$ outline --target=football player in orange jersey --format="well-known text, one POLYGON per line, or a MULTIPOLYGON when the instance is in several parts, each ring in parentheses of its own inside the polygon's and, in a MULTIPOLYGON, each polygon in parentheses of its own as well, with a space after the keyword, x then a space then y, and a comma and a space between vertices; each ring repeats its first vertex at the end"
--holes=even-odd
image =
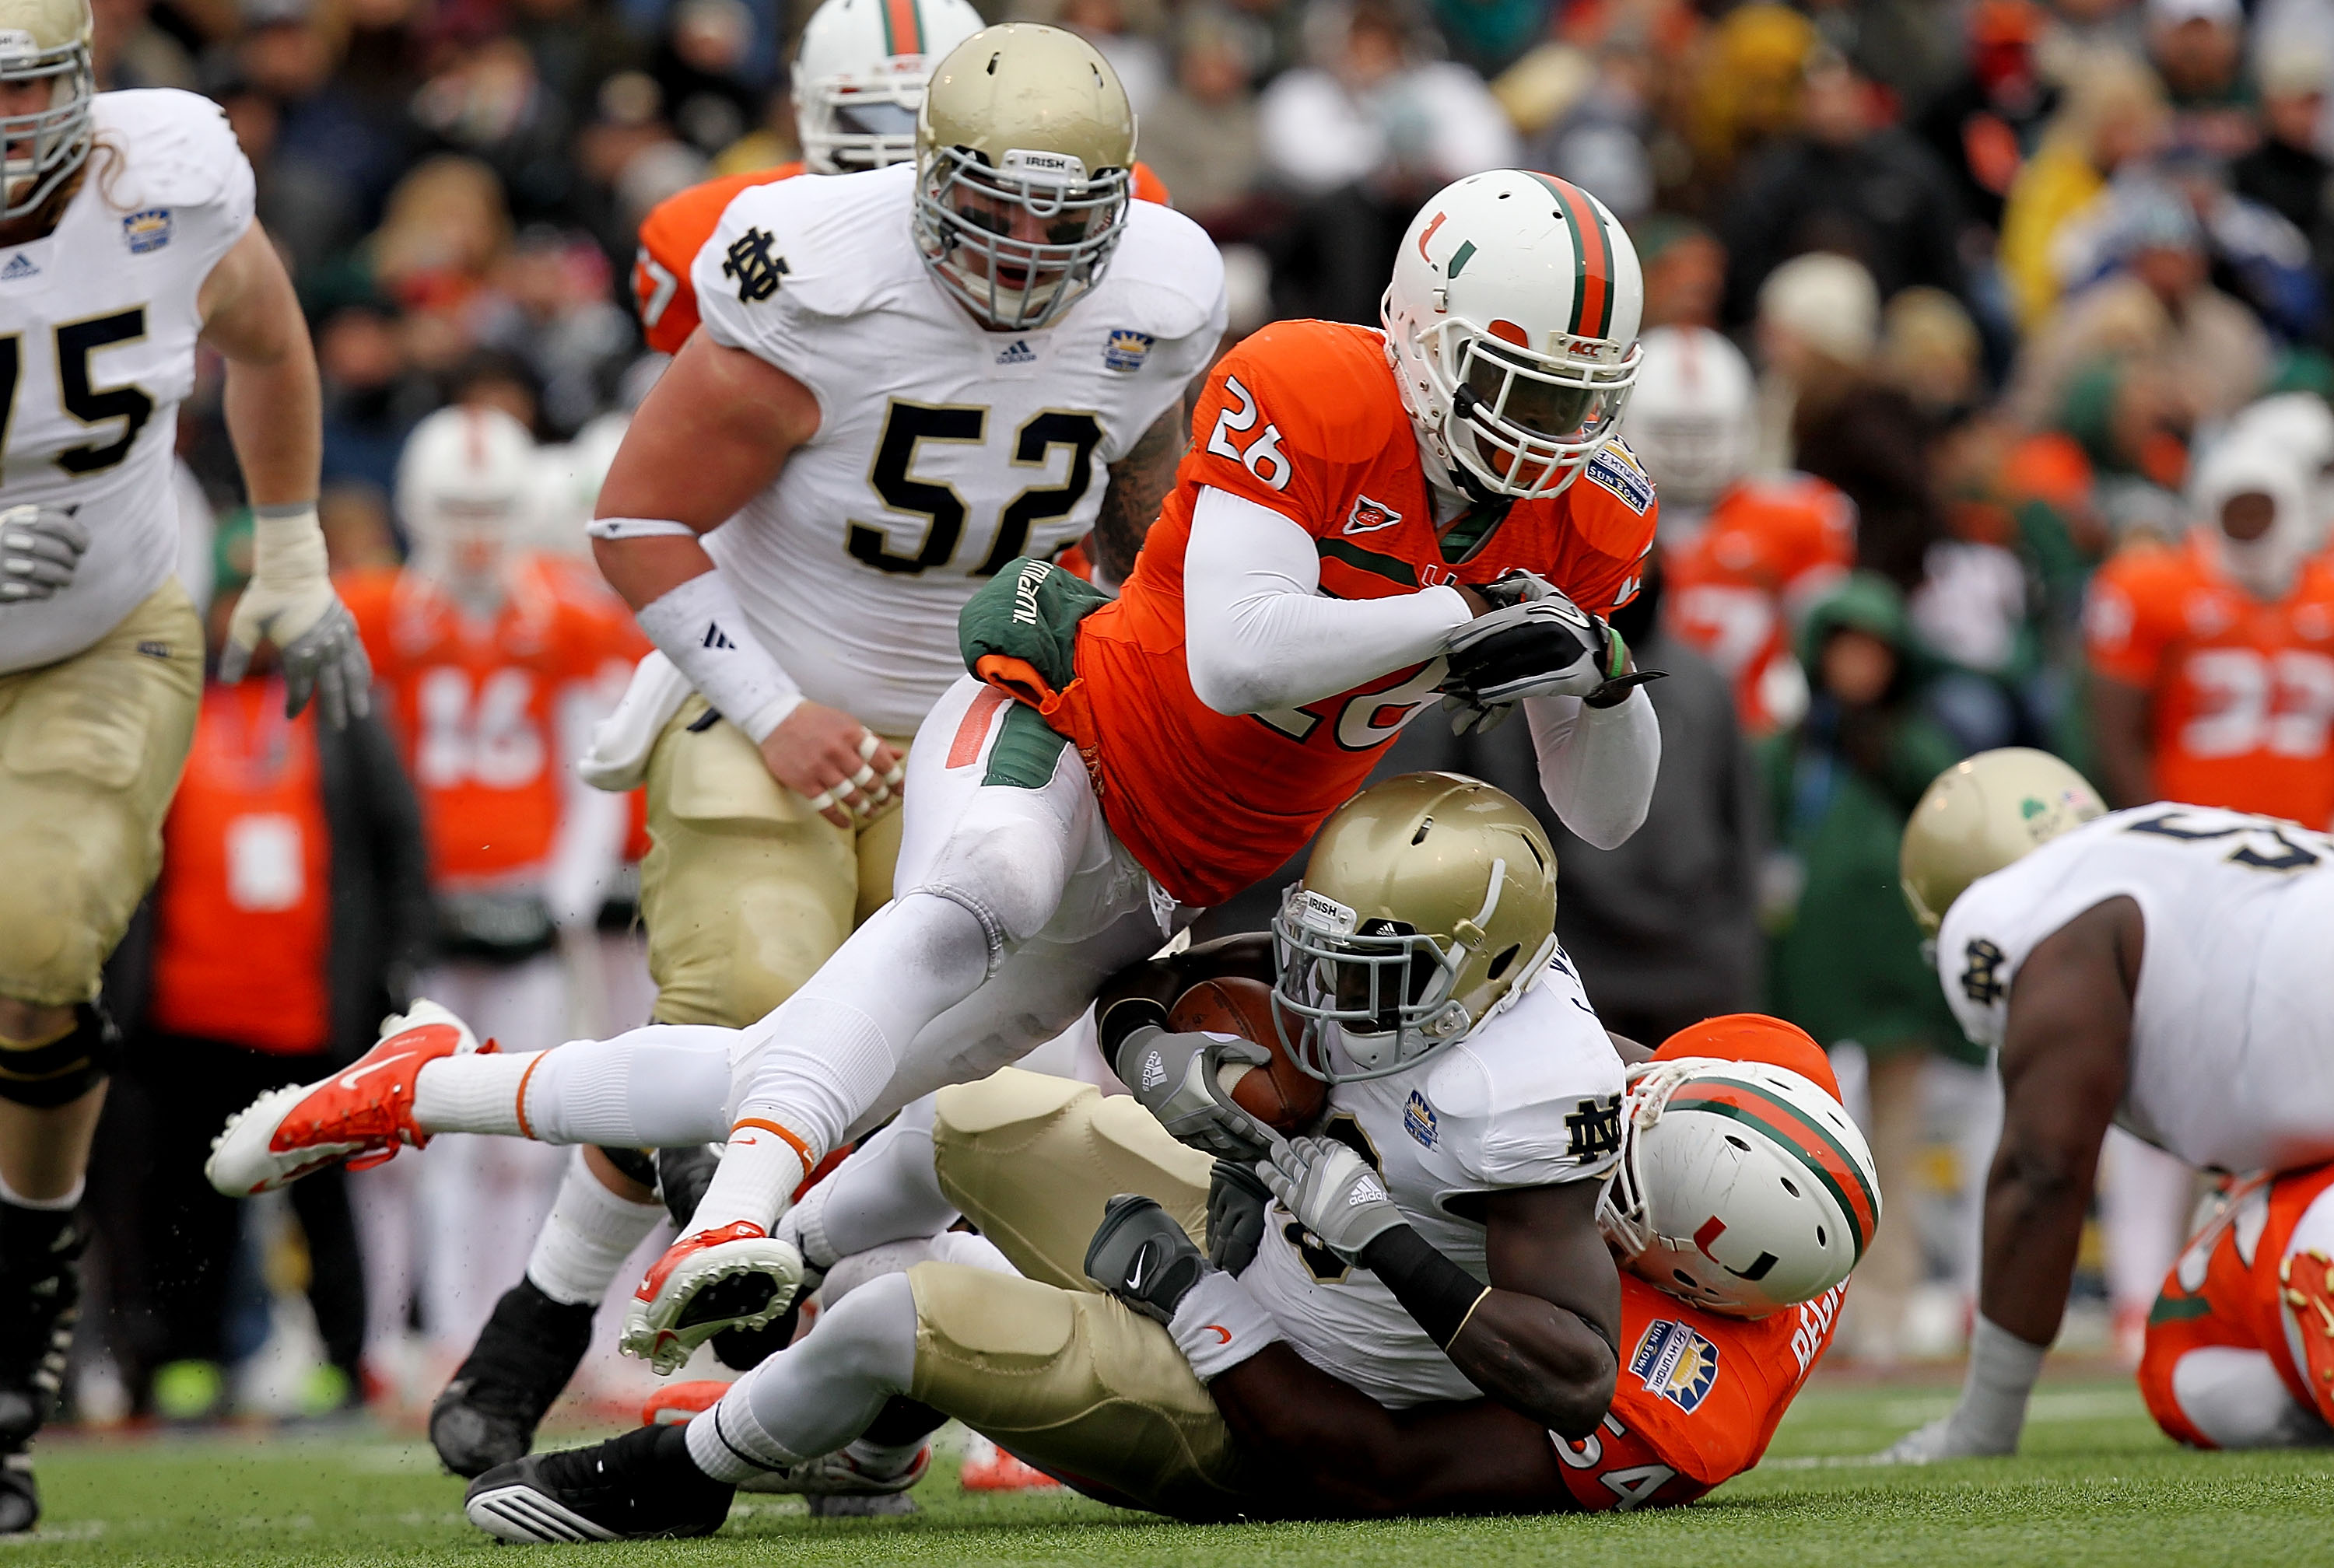
MULTIPOLYGON (((1704 1021, 1654 1051, 1617 1041, 1637 1061, 1615 1130, 1622 1176, 1599 1220, 1621 1273, 1617 1389, 1590 1432, 1554 1440, 1543 1422, 1491 1399, 1383 1404, 1365 1390, 1395 1356, 1369 1332, 1298 1342, 1293 1321, 1254 1286, 1265 1260, 1218 1270, 1161 1205, 1189 1212, 1200 1202, 1210 1164, 1120 1101, 1102 1101, 1090 1088, 1017 1073, 943 1092, 931 1125, 933 1201, 960 1197, 1003 1251, 945 1232, 929 1245, 871 1247, 829 1275, 826 1308, 806 1339, 736 1385, 692 1384, 670 1391, 695 1419, 508 1466, 475 1482, 466 1501, 471 1521, 501 1539, 570 1541, 710 1532, 740 1489, 797 1490, 848 1483, 881 1449, 860 1435, 893 1391, 910 1390, 1099 1499, 1192 1519, 1620 1510, 1684 1504, 1754 1466, 1829 1343, 1850 1270, 1879 1216, 1869 1155, 1837 1101, 1837 1080, 1814 1040, 1780 1020, 1743 1014, 1704 1021), (1149 1187, 1156 1200, 1114 1199, 1083 1266, 1093 1271, 1126 1212, 1150 1214, 1143 1281, 1114 1290, 1130 1312, 1103 1311, 1077 1256, 1112 1186, 1149 1187), (1709 1255, 1712 1248, 1758 1263, 1736 1274, 1709 1255), (1010 1362, 973 1354, 1013 1337, 1010 1362)), ((1190 955, 1200 974, 1249 971, 1234 938, 1190 955)), ((1314 1280, 1297 1287, 1339 1315, 1354 1284, 1314 1280)))
POLYGON ((2334 563, 2326 559, 2316 480, 2282 441, 2238 434, 2203 456, 2192 487, 2198 521, 2184 542, 2132 544, 2096 574, 2084 613, 2103 792, 2111 805, 2130 806, 2163 799, 2259 813, 2323 829, 2334 822, 2334 563))
POLYGON ((1855 564, 1857 509, 1846 495, 1823 480, 1804 474, 1751 476, 1755 387, 1750 366, 1728 339, 1704 327, 1663 327, 1644 334, 1642 363, 1624 431, 1661 493, 1664 609, 1672 630, 1712 659, 1734 685, 1741 722, 1754 738, 1794 724, 1808 706, 1808 682, 1790 649, 1804 611, 1855 564))
POLYGON ((2227 1181, 2168 1275, 2149 1317, 2138 1377, 2149 1409, 2167 1436, 2194 1448, 2235 1448, 2334 1445, 2334 1162, 2271 1177, 2264 1175, 2227 1181))
MULTIPOLYGON (((644 648, 620 603, 583 563, 523 553, 527 505, 536 486, 535 441, 501 410, 468 406, 438 411, 417 426, 400 459, 396 502, 414 547, 407 568, 352 574, 343 592, 371 654, 387 717, 421 802, 444 958, 420 988, 458 1007, 506 1045, 528 1049, 558 1044, 567 1021, 560 946, 585 941, 622 848, 623 799, 578 787, 566 765, 602 696, 644 648)), ((424 1325, 441 1351, 460 1351, 480 1326, 548 1206, 559 1162, 486 1140, 461 1139, 428 1157, 411 1176, 423 1247, 424 1325)), ((621 1257, 662 1211, 633 1204, 635 1227, 621 1257)))
MULTIPOLYGON (((400 1071, 256 1104, 222 1138, 213 1179, 242 1189, 277 1185, 320 1162, 461 1130, 573 1141, 677 1143, 730 1132, 722 1163, 688 1231, 635 1293, 625 1344, 669 1370, 717 1332, 772 1322, 792 1300, 802 1258, 769 1228, 824 1154, 933 1088, 984 1076, 1068 1026, 1107 976, 1284 861, 1354 789, 1403 726, 1442 696, 1466 723, 1524 708, 1551 803, 1583 839, 1617 844, 1643 820, 1659 757, 1659 727, 1603 614, 1634 595, 1654 531, 1654 486, 1615 433, 1635 370, 1642 284, 1626 235, 1594 197, 1552 177, 1502 170, 1461 180, 1427 202, 1400 249, 1380 334, 1331 322, 1287 322, 1253 336, 1210 371, 1176 483, 1121 597, 1105 604, 1040 560, 1008 563, 964 614, 968 659, 998 685, 961 679, 926 719, 911 758, 896 896, 769 1017, 742 1032, 658 1027, 526 1059, 463 1052, 461 1031, 430 1025, 379 1048, 400 1071)), ((1189 1064, 1135 1088, 1162 1117, 1206 1119, 1205 1090, 1189 1064)), ((993 264, 1026 291, 1051 274, 1002 249, 993 264)), ((1218 1134, 1229 1149, 1249 1137, 1244 1121, 1218 1134)))

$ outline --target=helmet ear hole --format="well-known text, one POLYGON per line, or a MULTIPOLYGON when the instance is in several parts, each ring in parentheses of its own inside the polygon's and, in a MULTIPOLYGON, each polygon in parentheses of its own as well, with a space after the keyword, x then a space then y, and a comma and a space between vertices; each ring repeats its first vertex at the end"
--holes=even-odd
POLYGON ((1824 1226, 1818 1225, 1816 1230, 1816 1236, 1819 1246, 1828 1246, 1828 1235, 1824 1226))
POLYGON ((1673 1268, 1673 1276, 1677 1282, 1690 1290, 1697 1288, 1697 1281, 1683 1270, 1673 1268))
POLYGON ((1799 1188, 1789 1178, 1779 1178, 1785 1191, 1794 1198, 1799 1198, 1802 1196, 1799 1188))
POLYGON ((1488 970, 1488 978, 1496 981, 1501 977, 1520 952, 1519 945, 1510 945, 1495 957, 1488 970))
POLYGON ((1750 1146, 1743 1140, 1731 1134, 1726 1134, 1724 1140, 1727 1143, 1738 1150, 1747 1153, 1750 1151, 1750 1146))

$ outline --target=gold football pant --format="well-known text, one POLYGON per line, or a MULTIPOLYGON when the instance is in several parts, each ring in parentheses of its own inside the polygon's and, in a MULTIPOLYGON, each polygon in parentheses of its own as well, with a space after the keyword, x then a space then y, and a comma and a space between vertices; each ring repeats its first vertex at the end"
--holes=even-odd
POLYGON ((101 967, 160 869, 162 825, 189 750, 201 697, 204 636, 192 605, 174 576, 91 648, 56 664, 0 676, 0 880, 9 915, 0 921, 0 996, 43 1006, 89 1003, 98 996, 101 967))
POLYGON ((1130 1098, 1104 1099, 1093 1086, 1007 1068, 984 1081, 940 1092, 933 1144, 941 1188, 1027 1277, 1018 1279, 960 1265, 927 1262, 909 1271, 919 1321, 912 1397, 960 1419, 1029 1460, 1084 1483, 1098 1494, 1183 1518, 1225 1517, 1255 1482, 1220 1416, 1163 1327, 1096 1290, 1083 1274, 1085 1251, 1110 1196, 1128 1191, 1155 1198, 1197 1237, 1202 1236, 1210 1159, 1176 1142, 1130 1098))
MULTIPOLYGON (((646 774, 651 851, 641 864, 641 901, 659 1022, 742 1027, 761 1018, 793 994, 868 916, 890 899, 902 817, 895 803, 871 821, 838 829, 770 774, 757 746, 740 731, 692 695, 660 734, 646 774)), ((904 756, 907 741, 886 737, 904 756)))

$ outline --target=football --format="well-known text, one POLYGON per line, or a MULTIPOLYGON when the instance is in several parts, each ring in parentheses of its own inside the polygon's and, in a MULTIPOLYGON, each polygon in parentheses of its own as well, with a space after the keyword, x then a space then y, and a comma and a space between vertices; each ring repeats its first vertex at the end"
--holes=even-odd
POLYGON ((1302 1131, 1318 1116, 1326 1102, 1327 1086, 1298 1067, 1280 1039, 1273 1019, 1272 987, 1247 976, 1227 976, 1197 982, 1184 990, 1170 1010, 1169 1028, 1179 1033, 1203 1032, 1234 1034, 1261 1045, 1273 1054, 1269 1066, 1229 1065, 1224 1071, 1224 1086, 1236 1104, 1262 1122, 1286 1136, 1302 1131))

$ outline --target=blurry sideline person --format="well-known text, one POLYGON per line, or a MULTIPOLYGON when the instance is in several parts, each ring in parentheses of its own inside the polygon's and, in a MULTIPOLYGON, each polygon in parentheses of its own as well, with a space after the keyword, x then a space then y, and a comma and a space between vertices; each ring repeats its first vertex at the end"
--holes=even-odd
POLYGON ((2232 436, 2201 457, 2191 492, 2194 524, 2178 544, 2138 544, 2121 551, 2096 573, 2084 615, 2094 724, 2104 796, 2117 807, 2166 799, 2259 813, 2323 830, 2334 823, 2334 564, 2327 561, 2316 475, 2307 475, 2290 443, 2266 431, 2232 436))
MULTIPOLYGON (((2321 1065, 2334 1044, 2324 941, 2334 919, 2334 839, 2274 818, 2164 801, 2112 813, 2067 765, 2037 752, 1988 752, 1950 769, 1933 784, 1907 826, 1901 864, 1908 903, 1935 937, 1937 981, 1972 1041, 1998 1049, 2006 1103, 2002 1139, 1988 1178, 1978 1322, 1963 1393, 1953 1414, 1901 1439, 1889 1457, 1914 1461, 2015 1451, 2030 1393, 2063 1314, 2102 1140, 2111 1122, 2193 1166, 2229 1173, 2295 1173, 2334 1157, 2334 1096, 2321 1065)), ((2301 1316, 2316 1318, 2328 1284, 2295 1265, 2301 1316)))
POLYGON ((1799 629, 1815 601, 1841 581, 1856 561, 1856 509, 1837 487, 1804 474, 1752 475, 1757 393, 1750 367, 1731 343, 1715 332, 1689 326, 1647 332, 1638 386, 1626 418, 1625 431, 1663 498, 1663 567, 1668 630, 1714 664, 1732 685, 1740 725, 1754 739, 1797 722, 1808 707, 1807 678, 1792 651, 1799 629))
MULTIPOLYGON (((781 169, 692 188, 650 214, 632 279, 650 344, 678 355, 633 419, 603 488, 594 553, 658 644, 583 766, 601 788, 646 787, 651 848, 640 880, 658 1024, 747 1026, 783 1003, 891 893, 902 822, 892 803, 910 736, 962 668, 956 617, 975 590, 1018 553, 1054 556, 1089 534, 1098 576, 1124 576, 1184 449, 1187 385, 1213 355, 1225 312, 1221 266, 1203 233, 1143 195, 1164 196, 1132 155, 1134 122, 1107 63, 1067 33, 1024 26, 985 34, 1002 77, 962 71, 920 159, 916 123, 940 56, 979 27, 963 0, 828 0, 805 34, 799 126, 814 180, 781 169), (1050 168, 1070 158, 1073 244, 1044 244, 1036 254, 1066 269, 1000 289, 982 277, 989 246, 954 207, 998 201, 1027 214, 1020 184, 974 174, 959 145, 1050 168), (749 456, 736 474, 700 460, 725 440, 749 456)), ((648 1158, 631 1147, 581 1155, 529 1263, 432 1413, 433 1441, 450 1467, 469 1475, 519 1455, 586 1349, 593 1310, 656 1216, 655 1194, 685 1218, 710 1176, 702 1148, 648 1158)), ((749 1334, 723 1343, 745 1365, 764 1352, 749 1334)))
MULTIPOLYGON (((1905 820, 1928 781, 1958 755, 1958 747, 1921 710, 1916 656, 1904 601, 1887 581, 1858 572, 1812 607, 1800 643, 1815 695, 1800 724, 1770 739, 1761 760, 1778 854, 1770 884, 1770 1003, 1830 1048, 1854 1042, 1868 1060, 1868 1132, 1885 1190, 1913 1191, 1923 1142, 1921 1071, 1932 1054, 1972 1058, 1920 961, 1919 936, 1890 878, 1905 820)), ((1883 1234, 1868 1260, 1845 1341, 1857 1357, 1884 1361, 1895 1358, 1905 1304, 1922 1279, 1923 1254, 1917 1229, 1907 1224, 1883 1234)))
MULTIPOLYGON (((271 652, 262 649, 245 684, 207 683, 188 765, 164 826, 164 865, 147 915, 121 952, 140 972, 114 978, 139 1000, 137 1015, 121 1019, 127 1039, 120 1107, 133 1118, 135 1147, 110 1113, 100 1143, 136 1171, 145 1276, 124 1302, 118 1265, 114 1348, 132 1380, 135 1405, 174 1419, 224 1414, 225 1314, 243 1207, 200 1179, 211 1120, 272 1084, 361 1056, 384 1013, 406 1006, 434 935, 419 807, 386 728, 370 714, 340 729, 316 723, 313 707, 287 719, 271 652)), ((309 1256, 307 1293, 327 1357, 302 1398, 310 1411, 335 1409, 360 1398, 366 1322, 363 1272, 344 1176, 335 1171, 292 1195, 309 1256)), ((217 649, 250 571, 251 520, 231 516, 218 534, 209 645, 217 649)))
POLYGON ((217 106, 183 91, 94 92, 87 0, 5 0, 0 26, 12 42, 0 71, 0 247, 13 279, 0 295, 0 341, 8 344, 0 521, 0 883, 20 892, 0 930, 0 1534, 29 1530, 40 1510, 27 1448, 53 1403, 79 1298, 76 1204, 119 1039, 100 1005, 101 967, 159 869, 162 820, 189 746, 201 692, 202 627, 173 572, 179 549, 172 457, 178 406, 194 388, 198 342, 225 359, 224 418, 257 522, 256 577, 229 630, 225 673, 237 679, 263 637, 281 648, 288 708, 320 693, 333 725, 366 703, 363 652, 328 582, 315 511, 321 437, 317 372, 297 300, 267 237, 253 221, 254 176, 217 106))
MULTIPOLYGON (((535 443, 522 426, 500 410, 470 405, 440 410, 416 427, 400 458, 396 504, 414 549, 407 567, 353 573, 342 585, 372 655, 391 730, 421 803, 442 951, 420 989, 462 1007, 507 1049, 545 1049, 563 1038, 568 1015, 562 950, 587 941, 619 859, 625 825, 622 799, 582 787, 566 759, 580 752, 591 717, 643 644, 618 603, 580 563, 525 553, 536 484, 535 443)), ((359 1183, 360 1197, 381 1216, 367 1230, 381 1278, 376 1324, 401 1323, 410 1270, 397 1267, 399 1207, 410 1203, 410 1269, 420 1274, 425 1332, 440 1353, 459 1353, 477 1329, 547 1207, 564 1157, 489 1140, 456 1139, 433 1151, 410 1172, 383 1171, 359 1183)))

